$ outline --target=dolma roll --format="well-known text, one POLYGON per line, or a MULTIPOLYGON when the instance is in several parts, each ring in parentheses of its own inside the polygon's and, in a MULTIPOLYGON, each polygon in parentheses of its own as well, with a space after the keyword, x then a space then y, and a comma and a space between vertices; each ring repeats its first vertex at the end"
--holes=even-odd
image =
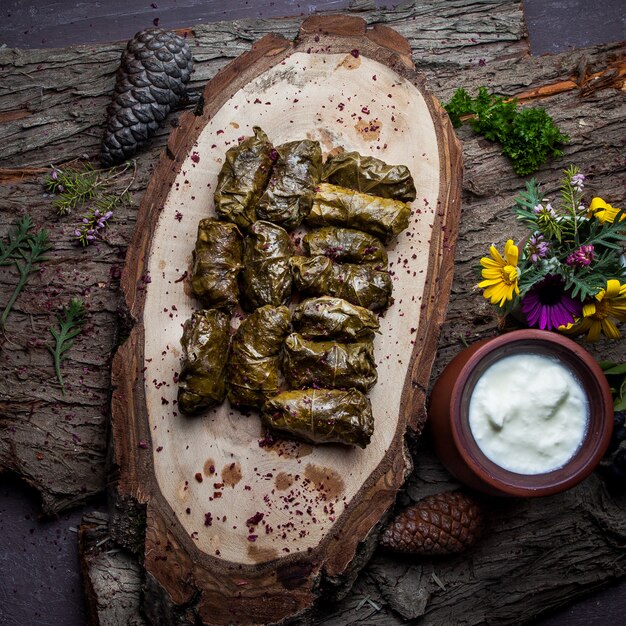
POLYGON ((242 266, 243 243, 241 235, 235 224, 222 222, 211 218, 206 218, 199 221, 197 239, 193 255, 191 285, 192 291, 205 308, 221 308, 230 309, 237 304, 239 296, 237 278, 242 266))
POLYGON ((352 304, 344 299, 326 296, 315 298, 310 298, 303 301, 296 307, 293 313, 293 325, 304 338, 311 339, 335 339, 339 341, 349 341, 372 340, 379 327, 379 323, 376 315, 366 308, 352 304))
POLYGON ((411 211, 408 205, 400 201, 369 195, 361 192, 327 183, 321 183, 317 188, 312 209, 306 219, 307 223, 313 226, 335 226, 355 228, 370 233, 387 243, 394 237, 408 227, 411 211))
POLYGON ((295 256, 290 258, 290 264, 294 285, 297 289, 312 295, 327 295, 342 298, 353 304, 372 310, 385 309, 390 303, 392 288, 392 281, 388 272, 378 270, 369 265, 343 264, 336 264, 330 259, 324 256, 319 255, 313 257, 295 256))
POLYGON ((315 193, 315 189, 321 178, 322 170, 322 157, 320 144, 316 141, 306 139, 299 141, 293 141, 276 147, 277 159, 267 186, 256 208, 257 216, 261 219, 280 224, 289 229, 296 228, 310 211, 315 193))
POLYGON ((235 146, 227 150, 224 163, 219 173, 214 199, 216 213, 221 219, 235 223, 244 231, 248 229, 256 219, 255 207, 264 190, 271 173, 274 153, 272 145, 264 131, 256 125, 253 129, 254 135, 245 139, 235 146))
POLYGON ((380 269, 386 268, 388 259, 386 250, 382 242, 371 234, 359 230, 348 228, 325 227, 307 232, 302 241, 303 248, 308 256, 322 255, 326 256, 337 262, 360 263, 372 263, 380 269))
POLYGON ((345 152, 329 157, 324 166, 323 179, 333 184, 357 190, 361 192, 385 198, 393 198, 407 202, 415 200, 416 192, 414 181, 407 166, 403 165, 388 165, 383 161, 374 157, 362 155, 355 151, 345 152))
POLYGON ((259 407, 269 398, 278 393, 279 375, 279 354, 284 340, 290 331, 290 311, 286 306, 275 307, 267 305, 257 309, 242 322, 232 340, 230 356, 227 369, 227 384, 229 401, 235 406, 259 407))
POLYGON ((269 304, 276 306, 286 304, 291 294, 292 280, 289 264, 289 259, 293 253, 293 245, 287 232, 279 226, 265 221, 257 221, 252 226, 249 233, 244 240, 243 268, 241 275, 242 298, 244 307, 249 310, 269 304))
POLYGON ((273 429, 312 443, 340 443, 365 448, 369 443, 374 430, 374 423, 370 400, 357 389, 341 390, 313 389, 285 391, 269 400, 262 409, 261 417, 264 424, 273 429))
POLYGON ((195 311, 184 324, 181 344, 183 349, 182 368, 179 376, 178 407, 183 414, 190 415, 219 404, 225 399, 226 391, 225 372, 230 340, 230 319, 228 314, 215 309, 195 311))
POLYGON ((340 343, 333 341, 307 341, 299 333, 291 333, 285 341, 283 352, 283 373, 290 388, 295 389, 308 387, 323 388, 356 388, 362 391, 368 391, 376 383, 377 375, 372 342, 367 340, 353 343, 340 343))

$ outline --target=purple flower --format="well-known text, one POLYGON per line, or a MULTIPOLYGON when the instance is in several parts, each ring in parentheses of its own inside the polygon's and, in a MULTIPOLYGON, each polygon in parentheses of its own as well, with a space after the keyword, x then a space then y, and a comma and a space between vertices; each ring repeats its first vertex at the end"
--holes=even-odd
POLYGON ((559 326, 571 323, 581 314, 582 306, 580 302, 573 299, 565 289, 565 282, 561 276, 549 274, 540 282, 534 285, 522 299, 521 309, 526 317, 529 326, 547 330, 557 329, 559 326))
POLYGON ((551 205, 548 201, 545 206, 540 203, 536 205, 533 210, 536 215, 543 216, 548 216, 554 218, 556 217, 556 213, 551 205))
POLYGON ((56 181, 57 179, 58 181, 58 172, 57 170, 53 168, 51 176, 51 179, 56 181))
POLYGON ((593 245, 583 245, 577 250, 569 255, 566 260, 565 263, 571 267, 575 266, 580 267, 590 266, 595 256, 594 247, 593 245))
POLYGON ((526 253, 532 263, 536 263, 541 259, 546 258, 550 249, 550 243, 546 241, 543 235, 539 234, 533 234, 529 239, 526 245, 526 253))
POLYGON ((579 173, 572 176, 571 180, 571 184, 578 192, 582 192, 584 186, 585 176, 581 173, 579 173))

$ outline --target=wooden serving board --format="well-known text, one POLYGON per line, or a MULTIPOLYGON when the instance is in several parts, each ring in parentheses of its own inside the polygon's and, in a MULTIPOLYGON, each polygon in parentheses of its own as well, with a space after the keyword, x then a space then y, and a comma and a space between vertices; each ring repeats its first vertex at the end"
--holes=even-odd
POLYGON ((203 111, 184 115, 172 135, 141 204, 134 241, 129 250, 121 284, 135 325, 113 363, 113 460, 119 471, 115 497, 133 525, 132 515, 145 515, 145 536, 140 524, 133 542, 143 550, 147 577, 146 614, 156 623, 178 623, 192 615, 209 624, 255 624, 282 622, 303 614, 329 588, 347 586, 368 558, 377 528, 412 467, 403 442, 406 430, 422 430, 425 393, 449 294, 460 207, 462 169, 460 148, 447 117, 414 69, 408 42, 384 25, 368 29, 360 17, 332 16, 306 19, 295 42, 269 34, 210 81, 205 89, 203 111), (340 446, 313 446, 284 440, 267 447, 257 413, 242 414, 227 403, 192 420, 177 413, 176 402, 182 324, 199 305, 189 294, 188 273, 199 219, 214 215, 213 192, 226 150, 256 125, 261 126, 275 145, 304 137, 319 140, 324 154, 339 146, 410 167, 418 191, 409 228, 389 247, 395 302, 381 319, 381 334, 375 341, 379 381, 370 394, 376 430, 368 449, 349 450, 340 446))

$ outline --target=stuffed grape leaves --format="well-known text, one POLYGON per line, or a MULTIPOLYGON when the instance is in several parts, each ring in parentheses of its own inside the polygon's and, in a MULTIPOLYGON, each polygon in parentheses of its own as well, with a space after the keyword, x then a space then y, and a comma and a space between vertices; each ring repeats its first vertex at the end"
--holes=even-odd
POLYGON ((309 298, 300 303, 293 312, 293 322, 294 326, 302 336, 308 339, 335 339, 339 341, 347 341, 372 340, 379 327, 377 316, 369 310, 360 306, 354 305, 343 299, 327 296, 315 298, 309 298))
POLYGON ((343 264, 336 264, 330 259, 324 256, 319 255, 314 257, 294 256, 289 260, 295 287, 299 290, 314 295, 328 295, 342 298, 353 304, 372 310, 384 309, 389 305, 392 291, 392 281, 388 272, 378 270, 369 265, 343 264))
POLYGON ((341 390, 315 389, 285 391, 269 400, 262 409, 261 418, 265 425, 273 429, 312 443, 340 443, 365 448, 369 443, 374 430, 374 423, 370 400, 357 389, 341 390))
POLYGON ((355 151, 350 152, 343 152, 328 158, 325 164, 323 172, 323 179, 333 184, 353 189, 365 193, 386 198, 393 198, 407 202, 415 200, 416 196, 415 184, 408 168, 404 165, 388 165, 383 161, 374 157, 362 155, 355 151))
POLYGON ((289 259, 293 253, 293 245, 287 232, 279 226, 265 221, 257 221, 252 226, 249 233, 244 240, 243 270, 241 274, 241 282, 243 302, 245 309, 249 310, 269 304, 276 306, 285 305, 291 294, 292 280, 289 264, 289 259))
POLYGON ((408 227, 411 211, 410 207, 401 201, 368 195, 348 188, 336 186, 328 183, 321 183, 317 188, 312 209, 306 219, 307 223, 313 226, 335 226, 355 228, 370 233, 387 243, 394 237, 408 227))
POLYGON ((255 206, 262 194, 271 173, 274 154, 273 147, 264 131, 256 125, 253 129, 254 135, 245 139, 238 145, 227 150, 224 163, 219 173, 214 199, 216 213, 221 219, 235 223, 245 232, 256 220, 255 206))
POLYGON ((356 388, 362 391, 368 391, 376 383, 377 375, 372 342, 367 340, 353 343, 340 343, 333 341, 308 341, 297 333, 292 333, 285 341, 283 352, 283 373, 289 387, 293 389, 309 387, 322 388, 356 388))
POLYGON ((215 309, 195 311, 191 318, 184 323, 181 343, 183 350, 182 368, 179 376, 178 407, 183 414, 190 415, 219 404, 223 401, 226 395, 225 369, 228 356, 230 337, 230 319, 228 314, 215 309))
POLYGON ((238 303, 238 290, 237 277, 242 267, 243 241, 237 226, 209 218, 199 221, 196 245, 193 254, 191 287, 194 294, 206 308, 221 308, 230 309, 238 303))
POLYGON ((233 338, 227 372, 228 399, 235 406, 260 407, 267 399, 278 393, 279 375, 279 354, 284 340, 290 331, 290 311, 286 306, 275 307, 267 305, 256 309, 253 313, 243 320, 233 338))
POLYGON ((324 227, 307 233, 304 237, 302 243, 306 254, 310 256, 323 255, 328 257, 337 262, 360 263, 372 263, 380 269, 385 269, 388 261, 386 249, 380 240, 368 233, 359 230, 348 228, 324 227))
POLYGON ((317 141, 306 140, 294 141, 276 147, 277 159, 267 186, 256 208, 258 218, 283 225, 287 229, 296 228, 310 211, 315 193, 315 189, 321 178, 322 168, 322 157, 320 145, 317 141))

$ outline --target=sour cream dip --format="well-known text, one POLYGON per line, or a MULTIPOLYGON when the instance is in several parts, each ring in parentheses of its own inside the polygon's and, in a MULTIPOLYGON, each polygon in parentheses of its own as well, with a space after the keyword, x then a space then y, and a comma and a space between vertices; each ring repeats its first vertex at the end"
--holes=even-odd
POLYGON ((519 353, 504 358, 489 366, 478 380, 472 392, 469 405, 469 427, 477 445, 486 457, 504 469, 521 474, 532 475, 546 473, 561 467, 574 456, 586 434, 589 417, 589 403, 583 387, 570 370, 556 359, 534 353, 519 353))

